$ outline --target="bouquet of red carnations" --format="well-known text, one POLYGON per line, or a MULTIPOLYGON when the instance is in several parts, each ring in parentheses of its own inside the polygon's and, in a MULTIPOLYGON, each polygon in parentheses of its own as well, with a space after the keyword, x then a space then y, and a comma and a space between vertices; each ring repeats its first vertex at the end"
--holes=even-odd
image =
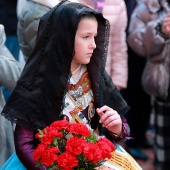
POLYGON ((107 158, 111 158, 111 152, 115 150, 114 145, 108 140, 104 137, 98 138, 88 129, 86 125, 77 123, 70 123, 66 120, 62 120, 60 121, 56 121, 49 126, 40 131, 36 134, 36 138, 40 139, 40 143, 36 149, 35 149, 33 154, 35 162, 37 162, 37 166, 42 165, 46 167, 50 170, 92 170, 101 165, 107 158))

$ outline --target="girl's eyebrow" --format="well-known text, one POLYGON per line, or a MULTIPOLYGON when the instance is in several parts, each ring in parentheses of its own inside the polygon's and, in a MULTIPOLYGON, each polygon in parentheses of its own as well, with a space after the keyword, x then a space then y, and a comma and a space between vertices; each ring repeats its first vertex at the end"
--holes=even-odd
MULTIPOLYGON (((84 32, 81 34, 94 34, 93 32, 84 32)), ((95 33, 95 35, 96 34, 98 33, 95 33)))

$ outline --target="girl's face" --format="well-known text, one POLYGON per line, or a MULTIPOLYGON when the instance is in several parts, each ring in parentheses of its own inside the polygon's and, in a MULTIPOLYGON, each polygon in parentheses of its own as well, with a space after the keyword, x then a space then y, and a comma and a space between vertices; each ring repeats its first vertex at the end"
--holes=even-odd
POLYGON ((98 24, 96 20, 92 18, 82 18, 79 23, 75 38, 75 55, 72 61, 72 66, 74 65, 76 68, 80 63, 83 64, 87 64, 89 63, 94 50, 96 48, 95 39, 96 35, 97 37, 97 30, 98 24))

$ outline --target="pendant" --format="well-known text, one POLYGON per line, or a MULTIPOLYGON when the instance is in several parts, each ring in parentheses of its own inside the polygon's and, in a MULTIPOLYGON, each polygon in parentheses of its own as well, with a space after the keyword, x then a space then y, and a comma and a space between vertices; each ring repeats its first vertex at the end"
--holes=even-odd
POLYGON ((95 114, 95 110, 94 103, 92 102, 90 102, 88 108, 88 119, 91 120, 91 119, 94 115, 95 114))
POLYGON ((83 89, 81 86, 78 86, 77 90, 69 90, 69 94, 75 98, 75 99, 80 97, 81 95, 82 97, 83 89))

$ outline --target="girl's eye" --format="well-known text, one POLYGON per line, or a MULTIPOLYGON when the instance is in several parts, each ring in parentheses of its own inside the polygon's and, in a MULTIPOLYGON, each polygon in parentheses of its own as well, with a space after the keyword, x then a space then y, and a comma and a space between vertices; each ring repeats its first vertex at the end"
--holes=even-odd
POLYGON ((83 38, 87 39, 89 36, 84 36, 83 38))

